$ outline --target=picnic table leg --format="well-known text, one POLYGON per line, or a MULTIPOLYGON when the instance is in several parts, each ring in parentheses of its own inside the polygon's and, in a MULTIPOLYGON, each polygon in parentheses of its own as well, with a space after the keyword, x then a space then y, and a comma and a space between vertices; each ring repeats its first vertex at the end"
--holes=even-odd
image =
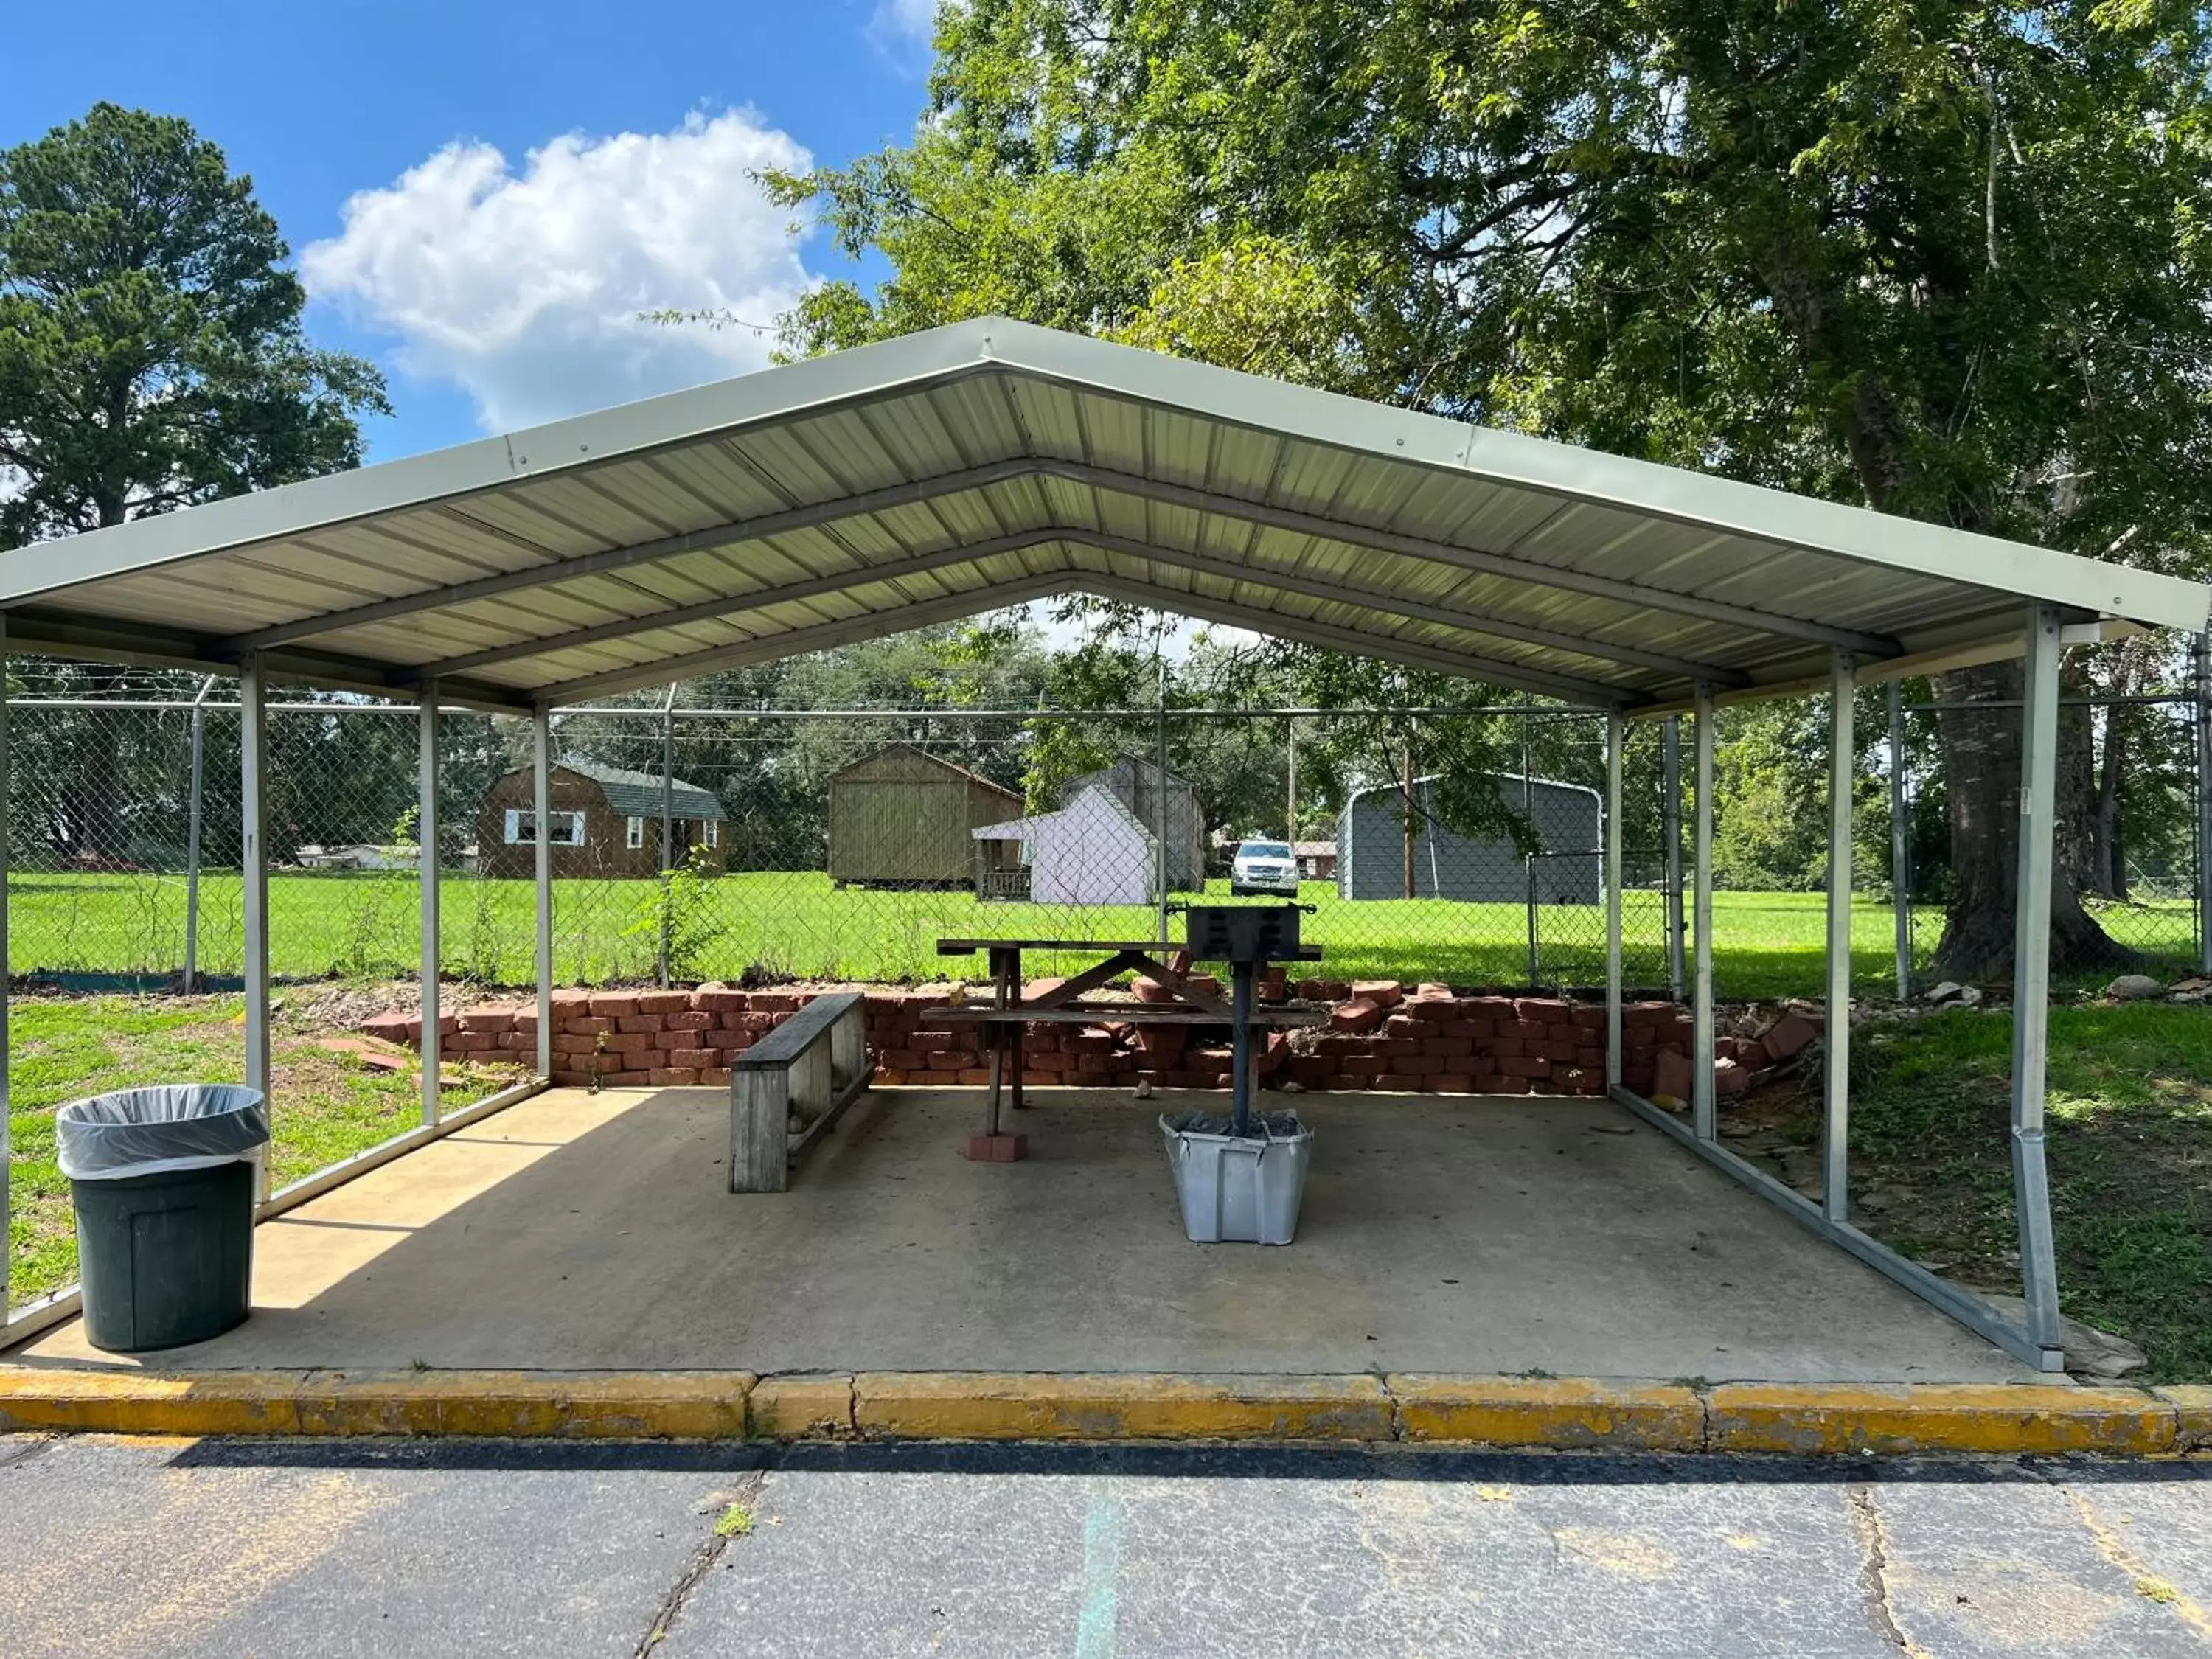
POLYGON ((1018 1112, 1027 1109, 1024 1091, 1025 1050, 1025 1025, 1018 1023, 1006 1027, 1009 1033, 1012 1107, 1018 1112))

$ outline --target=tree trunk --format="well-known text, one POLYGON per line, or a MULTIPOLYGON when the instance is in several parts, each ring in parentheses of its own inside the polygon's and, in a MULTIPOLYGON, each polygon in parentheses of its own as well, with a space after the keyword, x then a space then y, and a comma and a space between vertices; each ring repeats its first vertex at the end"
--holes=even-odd
MULTIPOLYGON (((2098 797, 2092 712, 2087 707, 2068 707, 2062 702, 2058 726, 2057 821, 2056 828, 2055 858, 2062 884, 2077 894, 2104 893, 2107 872, 2096 815, 2098 797)), ((2084 676, 2070 666, 2062 676, 2062 697, 2081 697, 2092 689, 2084 676)))
MULTIPOLYGON (((1944 704, 2011 702, 2011 708, 1945 708, 1938 717, 1951 838, 1953 875, 1951 898, 1934 966, 1938 976, 1967 981, 2004 981, 2012 977, 2021 783, 2020 709, 2023 676, 2018 662, 2006 662, 1954 672, 1935 679, 1936 698, 1944 704)), ((2051 956, 2054 967, 2124 966, 2134 955, 2112 940, 2082 908, 2063 859, 2054 859, 2051 956)), ((2058 819, 2067 819, 2066 802, 2061 802, 2058 819)))

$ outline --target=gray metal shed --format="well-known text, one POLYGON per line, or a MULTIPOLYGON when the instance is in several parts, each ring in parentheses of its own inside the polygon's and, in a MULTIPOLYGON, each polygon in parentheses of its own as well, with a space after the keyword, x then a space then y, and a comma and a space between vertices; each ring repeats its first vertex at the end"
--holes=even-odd
MULTIPOLYGON (((1603 801, 1596 789, 1547 780, 1499 774, 1493 779, 1506 805, 1529 818, 1544 853, 1533 862, 1537 898, 1543 903, 1596 905, 1603 901, 1603 801)), ((1442 824, 1434 800, 1440 774, 1414 780, 1414 897, 1490 903, 1520 903, 1529 899, 1532 865, 1504 835, 1467 836, 1442 824)), ((1385 783, 1353 792, 1338 819, 1338 896, 1356 901, 1405 897, 1405 814, 1401 786, 1385 783)))

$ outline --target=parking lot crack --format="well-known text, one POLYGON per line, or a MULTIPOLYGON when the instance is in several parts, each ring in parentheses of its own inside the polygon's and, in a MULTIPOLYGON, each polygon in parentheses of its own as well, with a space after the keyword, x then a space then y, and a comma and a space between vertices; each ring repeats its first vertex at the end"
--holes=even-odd
POLYGON ((1854 1532, 1863 1551, 1860 1578, 1866 1598, 1869 1617, 1878 1636, 1912 1659, 1930 1659, 1925 1650, 1909 1638, 1899 1624, 1891 1603, 1887 1580, 1888 1559, 1885 1531, 1871 1485, 1856 1481, 1845 1489, 1854 1532))
POLYGON ((668 1637, 693 1592, 719 1562, 735 1539, 744 1536, 750 1530, 750 1516, 767 1478, 766 1466, 748 1473, 731 1493, 720 1519, 711 1528, 708 1537, 687 1563, 685 1570, 659 1607, 650 1625, 634 1650, 634 1659, 647 1659, 668 1637), (731 1524, 732 1517, 742 1517, 742 1524, 731 1524))

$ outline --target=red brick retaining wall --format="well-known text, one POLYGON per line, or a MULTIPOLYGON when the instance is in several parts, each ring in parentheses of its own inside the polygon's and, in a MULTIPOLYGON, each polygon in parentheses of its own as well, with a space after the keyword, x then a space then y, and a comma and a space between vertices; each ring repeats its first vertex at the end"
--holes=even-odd
MULTIPOLYGON (((1316 1031, 1273 1035, 1260 1062, 1262 1078, 1324 1091, 1598 1094, 1604 1091, 1606 1015, 1602 1005, 1537 996, 1456 995, 1445 988, 1306 981, 1296 988, 1301 997, 1334 1004, 1328 1025, 1316 1031)), ((645 1086, 726 1084, 732 1059, 814 995, 814 992, 708 988, 685 990, 556 991, 553 997, 555 1084, 645 1086)), ((1231 1063, 1224 1033, 1205 1027, 1032 1025, 1026 1037, 1025 1082, 1037 1085, 1227 1087, 1231 1063)), ((975 1085, 988 1082, 988 1059, 973 1030, 924 1028, 922 1015, 952 1000, 945 989, 866 989, 867 1044, 883 1084, 975 1085)), ((1624 1010, 1625 1084, 1651 1095, 1662 1066, 1678 1066, 1686 1089, 1689 1016, 1670 1002, 1643 1002, 1624 1010)), ((501 1005, 441 1017, 441 1048, 449 1054, 505 1053, 525 1063, 535 1057, 535 1005, 501 1005)), ((409 1044, 420 1040, 420 1018, 392 1012, 365 1022, 366 1034, 409 1044)))

